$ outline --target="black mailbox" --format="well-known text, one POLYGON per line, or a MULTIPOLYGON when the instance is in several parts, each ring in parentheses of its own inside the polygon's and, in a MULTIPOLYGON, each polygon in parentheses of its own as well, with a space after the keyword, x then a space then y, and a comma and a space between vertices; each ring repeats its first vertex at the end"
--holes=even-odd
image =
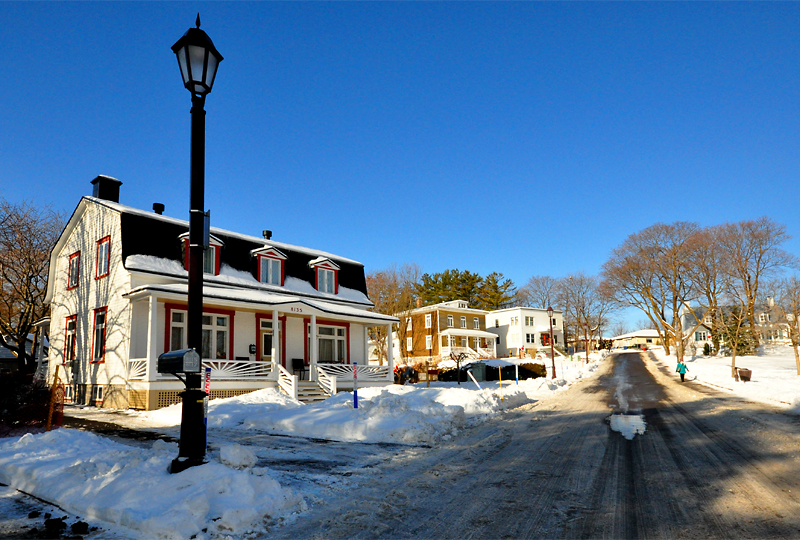
POLYGON ((161 354, 158 358, 157 369, 158 373, 201 373, 201 366, 200 357, 198 353, 192 349, 180 349, 182 350, 171 351, 161 354))

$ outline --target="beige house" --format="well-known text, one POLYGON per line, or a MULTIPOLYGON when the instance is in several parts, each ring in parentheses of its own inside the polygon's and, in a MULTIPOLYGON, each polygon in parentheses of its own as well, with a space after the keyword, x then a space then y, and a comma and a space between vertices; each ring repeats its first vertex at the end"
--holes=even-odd
MULTIPOLYGON (((162 215, 163 205, 154 205, 155 212, 147 212, 119 204, 120 181, 101 175, 94 180, 94 196, 82 198, 51 253, 47 300, 51 307, 49 377, 61 365, 60 375, 67 378, 67 401, 105 406, 154 409, 178 402, 184 384, 171 375, 157 373, 157 357, 166 351, 186 348, 188 274, 186 264, 188 222, 162 215)), ((211 246, 205 251, 202 364, 211 374, 210 398, 228 397, 267 387, 278 387, 294 397, 325 396, 353 387, 353 370, 357 370, 359 387, 393 383, 393 360, 390 354, 387 366, 367 366, 367 329, 372 326, 392 327, 399 319, 368 311, 373 305, 367 296, 363 264, 326 252, 275 242, 267 230, 262 238, 211 228, 211 246)))
POLYGON ((613 343, 613 348, 639 348, 643 347, 659 346, 663 345, 656 329, 643 329, 637 331, 621 335, 611 338, 613 343))

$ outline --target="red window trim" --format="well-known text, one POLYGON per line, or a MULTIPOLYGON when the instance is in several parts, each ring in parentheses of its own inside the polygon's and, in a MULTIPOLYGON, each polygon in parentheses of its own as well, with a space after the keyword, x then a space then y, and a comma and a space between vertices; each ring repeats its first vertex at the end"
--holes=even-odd
POLYGON ((338 270, 321 266, 315 267, 315 289, 319 291, 319 274, 320 270, 332 271, 334 274, 334 294, 338 294, 339 285, 338 282, 338 270))
MULTIPOLYGON (((346 328, 346 339, 347 365, 352 365, 352 360, 350 352, 350 323, 348 322, 331 321, 323 319, 318 319, 315 325, 336 326, 346 328)), ((308 332, 310 323, 310 318, 304 318, 304 358, 307 365, 310 364, 310 352, 308 348, 309 340, 308 332)))
MULTIPOLYGON (((234 323, 235 311, 218 308, 212 308, 203 306, 203 314, 217 314, 229 316, 229 343, 228 360, 234 360, 234 323)), ((174 310, 187 311, 189 307, 185 304, 171 303, 165 303, 165 328, 164 347, 163 352, 169 351, 170 342, 171 312, 174 310)), ((187 336, 188 339, 188 331, 187 336)))
POLYGON ((265 259, 276 260, 280 262, 281 273, 280 282, 280 286, 284 286, 285 278, 285 264, 284 259, 274 256, 266 254, 258 254, 258 264, 257 273, 258 271, 257 280, 261 283, 265 283, 261 281, 262 271, 262 260, 265 259))
POLYGON ((101 279, 108 276, 110 273, 110 266, 111 244, 111 239, 110 235, 108 235, 97 241, 96 252, 96 274, 95 279, 101 279), (103 275, 98 275, 100 263, 100 245, 106 242, 108 243, 108 250, 106 258, 106 271, 103 275))
POLYGON ((78 287, 80 282, 80 266, 81 250, 75 252, 69 256, 68 268, 67 277, 67 286, 66 290, 70 290, 74 289, 78 287), (71 286, 70 280, 71 276, 72 262, 77 257, 77 263, 75 284, 71 286))
POLYGON ((65 324, 64 353, 62 359, 62 365, 67 365, 67 358, 68 328, 70 319, 75 321, 75 338, 72 343, 72 358, 75 359, 77 358, 76 352, 77 334, 77 314, 66 317, 65 324))
MULTIPOLYGON (((255 338, 256 346, 256 360, 259 361, 262 356, 262 344, 260 336, 261 327, 260 326, 262 320, 272 320, 272 316, 271 313, 256 313, 256 334, 255 338)), ((286 331, 281 332, 281 342, 279 346, 282 367, 287 367, 286 364, 285 352, 286 348, 286 331)), ((277 318, 285 330, 286 327, 286 315, 280 316, 277 318)), ((273 323, 273 337, 275 330, 275 326, 273 323)))
POLYGON ((93 312, 92 348, 92 354, 90 358, 90 364, 99 364, 105 362, 105 355, 107 348, 105 345, 107 344, 106 335, 107 337, 108 313, 107 315, 108 307, 104 307, 96 308, 93 312), (103 341, 104 345, 103 350, 103 355, 101 360, 94 360, 95 356, 96 337, 97 313, 102 312, 106 313, 103 329, 103 341))

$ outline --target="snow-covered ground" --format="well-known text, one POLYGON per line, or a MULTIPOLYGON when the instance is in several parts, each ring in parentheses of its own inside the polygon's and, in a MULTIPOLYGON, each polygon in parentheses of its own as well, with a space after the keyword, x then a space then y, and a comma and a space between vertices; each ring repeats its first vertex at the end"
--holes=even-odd
MULTIPOLYGON (((235 398, 215 400, 208 405, 209 464, 172 475, 167 472, 168 463, 178 454, 177 444, 161 441, 146 443, 112 439, 77 430, 64 429, 0 441, 0 482, 57 505, 91 524, 127 537, 154 538, 242 538, 265 532, 274 523, 297 516, 330 491, 357 488, 357 481, 370 481, 367 473, 354 481, 352 469, 367 469, 371 459, 390 459, 392 451, 418 451, 457 436, 462 429, 484 421, 511 408, 545 398, 594 373, 602 359, 599 354, 589 363, 556 359, 557 378, 479 383, 426 383, 359 390, 359 408, 353 408, 353 394, 344 392, 315 405, 303 405, 270 388, 235 398), (320 469, 315 472, 290 470, 285 464, 305 461, 320 469), (320 439, 340 442, 319 444, 320 439)), ((70 411, 73 416, 177 435, 181 407, 177 405, 150 412, 118 411, 90 408, 70 411)), ((493 365, 507 365, 506 360, 495 360, 493 365)))
MULTIPOLYGON (((788 412, 800 414, 800 375, 797 374, 794 353, 790 346, 775 345, 762 348, 758 356, 737 356, 736 367, 752 369, 752 379, 748 382, 736 381, 731 374, 731 358, 714 356, 686 356, 684 360, 688 369, 686 380, 702 383, 742 397, 786 408, 788 412)), ((653 351, 659 361, 674 369, 677 362, 674 354, 667 356, 662 349, 658 348, 653 351)), ((676 372, 675 377, 680 378, 676 372)))

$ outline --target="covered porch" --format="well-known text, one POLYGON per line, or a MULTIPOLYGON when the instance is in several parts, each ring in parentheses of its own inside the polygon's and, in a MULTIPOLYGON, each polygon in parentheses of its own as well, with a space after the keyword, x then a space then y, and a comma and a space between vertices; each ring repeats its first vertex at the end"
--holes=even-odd
POLYGON ((464 353, 470 358, 476 359, 481 358, 496 358, 496 335, 490 332, 475 329, 455 328, 448 328, 440 332, 442 338, 442 342, 440 348, 441 356, 444 357, 456 354, 464 353))
MULTIPOLYGON (((301 387, 313 383, 329 396, 340 390, 352 390, 355 378, 359 387, 393 384, 393 366, 391 353, 385 366, 368 366, 368 327, 386 326, 389 332, 398 318, 370 312, 361 307, 297 296, 250 290, 205 286, 204 292, 202 365, 210 370, 212 398, 239 394, 275 385, 296 399, 301 387)), ((131 302, 131 336, 125 376, 130 389, 160 392, 180 390, 183 386, 174 376, 157 374, 157 358, 161 353, 186 347, 186 284, 166 284, 137 287, 124 296, 131 302)))

